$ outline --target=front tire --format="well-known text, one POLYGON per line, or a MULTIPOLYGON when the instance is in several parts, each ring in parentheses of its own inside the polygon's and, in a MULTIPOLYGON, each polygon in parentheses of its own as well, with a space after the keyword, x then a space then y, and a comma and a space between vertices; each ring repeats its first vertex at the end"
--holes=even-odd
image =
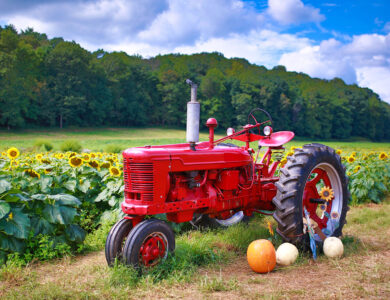
POLYGON ((175 248, 175 238, 174 233, 171 228, 166 222, 156 219, 148 219, 136 225, 127 238, 123 253, 123 259, 127 265, 130 265, 136 268, 143 267, 152 267, 158 264, 162 260, 166 259, 169 253, 173 252, 175 248))
MULTIPOLYGON (((340 236, 344 225, 348 208, 348 203, 350 196, 348 189, 348 179, 345 174, 345 168, 342 164, 340 158, 333 149, 321 144, 305 144, 302 149, 296 149, 294 154, 288 157, 286 165, 280 170, 280 181, 276 183, 277 193, 272 202, 275 205, 276 209, 273 215, 278 224, 277 231, 284 241, 305 246, 308 241, 307 235, 303 233, 303 219, 305 215, 304 206, 309 213, 311 218, 318 223, 319 227, 326 237, 331 236, 340 236), (312 199, 320 199, 320 191, 325 185, 333 190, 334 196, 324 204, 315 203, 312 199)), ((315 234, 314 237, 317 243, 323 242, 319 235, 315 234)))
POLYGON ((117 258, 120 260, 122 257, 123 248, 125 243, 126 238, 131 230, 132 228, 132 220, 126 219, 122 219, 115 224, 110 231, 107 237, 105 245, 105 252, 106 260, 109 266, 112 266, 117 258))

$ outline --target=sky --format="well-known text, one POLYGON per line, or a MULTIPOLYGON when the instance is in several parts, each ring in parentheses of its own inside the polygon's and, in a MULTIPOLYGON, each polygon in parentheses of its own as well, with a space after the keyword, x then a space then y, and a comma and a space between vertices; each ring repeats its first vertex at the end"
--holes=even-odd
POLYGON ((303 72, 311 76, 326 79, 341 78, 348 84, 355 83, 363 87, 369 87, 385 101, 390 103, 390 0, 258 0, 68 0, 0 0, 0 25, 13 24, 19 31, 30 27, 39 32, 46 33, 49 38, 62 37, 66 40, 73 40, 88 50, 124 51, 131 55, 137 54, 147 58, 158 54, 179 53, 186 54, 217 51, 228 57, 242 57, 255 64, 271 68, 277 65, 284 65, 288 71, 303 72))

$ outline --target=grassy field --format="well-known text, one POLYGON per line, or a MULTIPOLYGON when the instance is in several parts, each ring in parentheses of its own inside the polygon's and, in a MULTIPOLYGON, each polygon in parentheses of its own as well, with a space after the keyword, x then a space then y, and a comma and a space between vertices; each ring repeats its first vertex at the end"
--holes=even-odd
MULTIPOLYGON (((56 129, 48 130, 1 131, 0 132, 0 151, 13 146, 23 149, 31 149, 37 140, 45 139, 54 145, 54 150, 59 150, 62 142, 66 140, 78 140, 81 144, 83 148, 98 151, 103 151, 110 145, 118 146, 124 149, 136 146, 171 144, 185 142, 185 130, 160 128, 116 128, 96 129, 68 129, 60 130, 56 129)), ((379 151, 388 151, 390 148, 390 143, 374 143, 367 141, 350 142, 338 141, 320 141, 316 140, 315 142, 326 144, 334 148, 339 148, 348 151, 366 151, 370 150, 379 151)), ((303 140, 295 139, 286 146, 301 146, 312 141, 307 139, 303 140)), ((200 137, 200 141, 208 141, 208 132, 201 132, 200 137)), ((220 134, 215 137, 221 137, 224 135, 220 134)))
POLYGON ((13 265, 3 268, 0 273, 0 299, 157 299, 224 299, 380 299, 389 299, 390 295, 390 206, 389 198, 384 203, 377 205, 369 204, 352 208, 348 214, 348 223, 344 228, 344 256, 340 259, 328 259, 322 255, 314 262, 309 255, 301 253, 296 263, 289 267, 278 267, 270 274, 257 274, 251 271, 246 261, 245 252, 248 241, 258 238, 266 238, 270 236, 267 229, 267 222, 271 218, 254 218, 248 226, 236 226, 223 231, 218 230, 205 232, 190 231, 178 236, 175 260, 172 257, 168 264, 176 263, 176 267, 170 270, 167 266, 140 277, 132 270, 121 266, 107 268, 103 251, 94 252, 84 256, 70 257, 45 263, 35 263, 23 268, 13 265), (189 265, 178 266, 177 264, 184 261, 185 256, 194 256, 197 260, 208 256, 211 260, 191 269, 189 265), (205 253, 210 249, 215 255, 205 253))

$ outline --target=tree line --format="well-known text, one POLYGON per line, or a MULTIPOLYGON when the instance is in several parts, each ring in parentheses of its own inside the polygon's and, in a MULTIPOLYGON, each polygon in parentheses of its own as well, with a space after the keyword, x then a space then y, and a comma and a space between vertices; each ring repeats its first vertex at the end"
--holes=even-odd
POLYGON ((267 110, 273 118, 275 130, 292 130, 299 136, 314 138, 337 138, 341 139, 357 136, 378 140, 390 139, 390 105, 384 102, 371 89, 345 84, 341 79, 325 80, 310 77, 304 73, 289 72, 281 65, 269 70, 262 66, 251 64, 246 59, 236 58, 228 59, 219 53, 203 53, 190 55, 170 54, 145 59, 139 56, 130 56, 123 52, 87 51, 75 42, 64 41, 61 37, 49 39, 45 34, 39 33, 30 28, 18 32, 11 24, 0 28, 0 128, 17 128, 87 126, 130 126, 163 125, 184 127, 186 120, 186 103, 190 99, 189 86, 184 82, 188 77, 199 85, 198 98, 201 103, 201 123, 211 116, 215 117, 222 128, 246 124, 248 112, 256 106, 267 110))

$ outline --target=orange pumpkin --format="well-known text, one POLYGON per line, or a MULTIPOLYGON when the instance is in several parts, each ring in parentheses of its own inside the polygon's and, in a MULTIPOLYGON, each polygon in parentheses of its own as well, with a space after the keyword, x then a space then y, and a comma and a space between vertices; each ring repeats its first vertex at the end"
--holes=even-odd
POLYGON ((273 270, 276 264, 276 254, 275 249, 272 243, 269 240, 262 239, 256 240, 251 243, 248 247, 247 252, 247 259, 248 263, 252 270, 258 273, 267 273, 273 270))

